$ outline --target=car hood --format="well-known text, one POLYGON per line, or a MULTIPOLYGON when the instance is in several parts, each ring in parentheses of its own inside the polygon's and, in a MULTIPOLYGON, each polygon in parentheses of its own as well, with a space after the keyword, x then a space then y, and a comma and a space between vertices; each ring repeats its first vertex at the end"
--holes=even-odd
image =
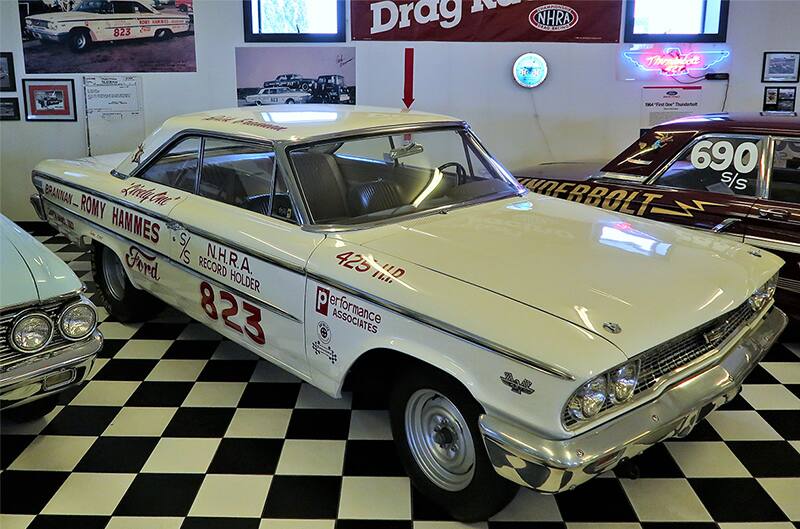
POLYGON ((344 236, 366 247, 402 259, 567 320, 613 342, 626 356, 634 355, 738 307, 779 269, 782 261, 768 252, 754 252, 752 247, 691 230, 622 215, 553 198, 530 194, 524 197, 487 203, 396 224, 389 227, 353 232, 344 236), (604 329, 605 323, 615 323, 623 329, 616 335, 604 329))
POLYGON ((78 291, 82 285, 80 281, 66 264, 38 241, 5 217, 0 216, 0 307, 5 307, 42 301, 68 293, 78 291))

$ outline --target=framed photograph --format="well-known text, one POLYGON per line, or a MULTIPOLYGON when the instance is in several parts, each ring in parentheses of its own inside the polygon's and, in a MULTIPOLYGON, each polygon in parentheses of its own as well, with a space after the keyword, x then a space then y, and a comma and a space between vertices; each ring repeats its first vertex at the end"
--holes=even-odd
POLYGON ((77 121, 75 105, 75 98, 74 81, 70 79, 23 79, 23 92, 25 104, 25 117, 27 121, 77 121))
POLYGON ((285 6, 284 0, 243 0, 244 42, 344 42, 346 38, 345 17, 345 0, 294 0, 290 9, 285 6))
POLYGON ((20 119, 19 99, 15 97, 4 97, 0 99, 0 121, 19 121, 20 119))
POLYGON ((642 0, 625 0, 625 16, 624 43, 719 43, 726 42, 730 0, 709 0, 686 2, 677 2, 642 0))
POLYGON ((800 52, 765 52, 762 67, 762 82, 783 83, 796 83, 800 81, 800 52))
POLYGON ((14 68, 13 53, 9 52, 0 52, 0 91, 16 92, 16 80, 14 68))
POLYGON ((781 112, 783 113, 794 112, 795 108, 797 87, 766 87, 764 93, 763 112, 781 112))

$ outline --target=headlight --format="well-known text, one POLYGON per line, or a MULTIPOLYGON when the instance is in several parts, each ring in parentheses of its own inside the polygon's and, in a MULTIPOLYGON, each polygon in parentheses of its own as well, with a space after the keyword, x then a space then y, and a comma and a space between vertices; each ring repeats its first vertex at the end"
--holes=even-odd
POLYGON ((576 422, 586 421, 596 416, 600 413, 631 400, 633 396, 638 383, 639 361, 632 361, 604 372, 576 390, 567 402, 564 412, 565 427, 575 426, 576 422))
POLYGON ((778 275, 775 274, 763 285, 756 290, 751 296, 748 301, 752 309, 757 312, 761 310, 774 296, 777 286, 778 275))
POLYGON ((636 363, 629 363, 611 372, 609 376, 609 392, 615 402, 620 403, 627 401, 632 397, 637 381, 638 371, 638 367, 636 363))
POLYGON ((19 318, 13 325, 10 336, 13 347, 17 350, 24 353, 31 353, 38 352, 46 346, 53 334, 53 326, 51 321, 45 314, 39 313, 29 313, 19 318))
POLYGON ((83 302, 78 302, 66 308, 59 318, 59 327, 60 331, 64 337, 70 340, 79 340, 86 337, 94 330, 97 320, 95 309, 90 304, 83 302))
POLYGON ((48 21, 47 27, 52 30, 56 29, 57 28, 57 24, 56 22, 50 21, 49 23, 48 21))
POLYGON ((584 420, 594 416, 603 408, 607 398, 607 384, 605 376, 601 376, 592 380, 580 388, 573 396, 570 400, 568 406, 571 414, 577 419, 584 420))

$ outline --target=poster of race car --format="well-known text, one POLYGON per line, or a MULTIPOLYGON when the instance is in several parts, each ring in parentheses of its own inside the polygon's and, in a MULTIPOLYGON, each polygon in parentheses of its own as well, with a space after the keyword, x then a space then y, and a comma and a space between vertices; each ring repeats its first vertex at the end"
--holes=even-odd
POLYGON ((18 0, 25 70, 29 74, 56 73, 128 73, 151 72, 195 72, 196 67, 193 0, 18 0))
POLYGON ((26 121, 76 121, 74 80, 70 79, 47 80, 43 79, 23 79, 23 94, 25 102, 26 121))
POLYGON ((235 53, 237 80, 237 106, 254 106, 282 104, 306 104, 311 103, 356 104, 356 51, 354 47, 339 47, 315 46, 311 47, 237 47, 235 53))

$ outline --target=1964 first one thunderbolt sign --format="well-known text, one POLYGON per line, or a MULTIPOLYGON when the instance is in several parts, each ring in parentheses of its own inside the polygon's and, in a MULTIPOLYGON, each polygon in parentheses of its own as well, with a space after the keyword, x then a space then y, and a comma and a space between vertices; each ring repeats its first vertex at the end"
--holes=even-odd
POLYGON ((351 2, 352 40, 509 41, 546 42, 585 42, 618 43, 622 0, 562 0, 558 1, 522 0, 362 0, 351 2))

